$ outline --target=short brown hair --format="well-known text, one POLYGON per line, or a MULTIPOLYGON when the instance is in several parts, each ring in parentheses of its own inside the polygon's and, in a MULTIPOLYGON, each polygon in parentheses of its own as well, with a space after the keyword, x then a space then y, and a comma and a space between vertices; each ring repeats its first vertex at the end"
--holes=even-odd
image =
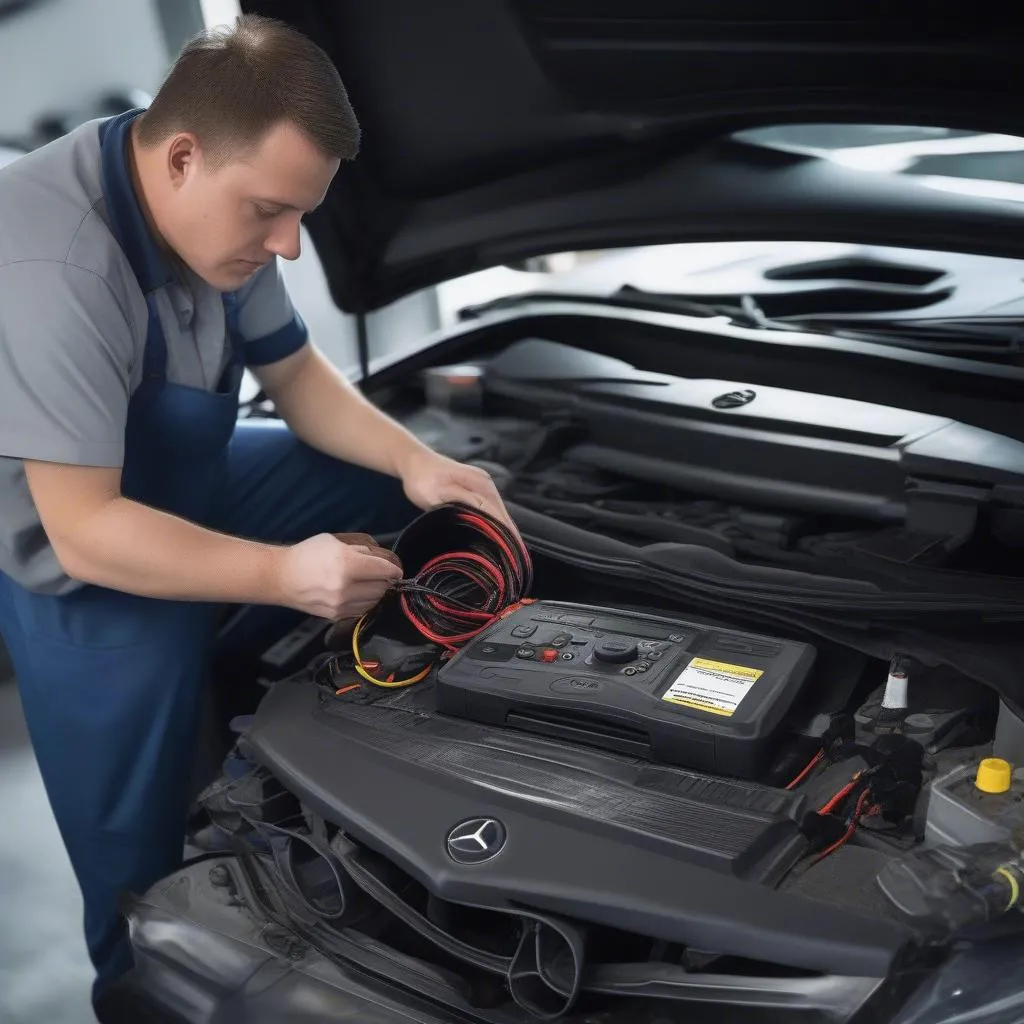
POLYGON ((327 54, 302 33, 277 20, 243 14, 234 24, 205 31, 187 42, 148 109, 137 119, 136 138, 145 147, 156 145, 180 130, 193 133, 214 164, 256 146, 278 123, 291 122, 310 139, 325 156, 346 160, 354 159, 359 149, 360 129, 339 74, 327 54))

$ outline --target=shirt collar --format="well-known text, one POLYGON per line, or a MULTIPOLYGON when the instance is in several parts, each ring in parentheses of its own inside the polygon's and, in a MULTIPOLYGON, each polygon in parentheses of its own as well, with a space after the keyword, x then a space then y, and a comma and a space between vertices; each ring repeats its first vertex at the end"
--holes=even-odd
POLYGON ((133 109, 100 124, 101 168, 104 196, 116 236, 144 293, 149 293, 176 279, 170 263, 159 247, 145 219, 133 186, 127 155, 131 125, 143 109, 133 109))

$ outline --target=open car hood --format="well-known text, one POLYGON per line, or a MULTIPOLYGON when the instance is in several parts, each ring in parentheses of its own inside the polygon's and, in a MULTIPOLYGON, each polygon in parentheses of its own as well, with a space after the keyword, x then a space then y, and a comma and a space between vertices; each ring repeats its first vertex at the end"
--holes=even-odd
POLYGON ((730 137, 741 128, 796 122, 920 125, 1024 135, 1024 84, 1019 73, 1016 34, 979 8, 960 17, 908 16, 878 4, 830 9, 795 0, 754 4, 707 0, 448 0, 440 5, 411 0, 321 3, 315 0, 242 0, 242 10, 287 20, 320 44, 336 62, 363 128, 362 154, 338 178, 309 226, 337 303, 349 312, 373 309, 422 287, 472 271, 536 254, 571 249, 710 239, 806 239, 955 249, 1001 255, 1024 255, 1024 206, 1012 201, 943 193, 910 178, 842 167, 804 154, 774 152, 730 137))

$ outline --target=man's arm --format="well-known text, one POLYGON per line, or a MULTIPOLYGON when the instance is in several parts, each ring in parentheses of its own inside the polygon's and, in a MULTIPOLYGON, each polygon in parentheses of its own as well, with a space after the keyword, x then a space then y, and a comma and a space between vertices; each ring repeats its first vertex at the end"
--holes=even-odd
POLYGON ((228 536, 123 497, 120 491, 120 470, 33 461, 24 462, 28 484, 44 528, 62 568, 71 577, 82 582, 154 598, 224 603, 283 605, 330 619, 361 614, 378 602, 389 583, 400 576, 399 568, 361 547, 344 544, 329 535, 321 535, 292 546, 276 546, 228 536))
POLYGON ((280 548, 218 534, 183 519, 124 498, 120 492, 120 469, 25 461, 24 466, 29 487, 46 534, 64 571, 78 581, 159 598, 250 603, 280 601, 280 548))
POLYGON ((372 607, 399 571, 386 560, 369 555, 365 549, 323 534, 290 547, 275 547, 223 535, 125 498, 120 488, 129 392, 129 369, 137 352, 130 308, 101 275, 58 261, 24 261, 0 266, 0 455, 21 461, 33 503, 62 568, 74 579, 143 596, 209 601, 284 604, 312 614, 335 617, 372 607))
POLYGON ((517 530, 489 474, 477 467, 463 465, 434 451, 368 401, 309 343, 278 362, 255 368, 255 373, 284 421, 305 443, 337 458, 371 468, 400 479, 409 501, 423 510, 448 502, 461 502, 484 510, 517 530))
POLYGON ((119 491, 129 393, 129 369, 135 356, 135 332, 129 307, 104 278, 80 267, 55 261, 27 261, 0 267, 0 455, 22 460, 32 500, 60 564, 73 578, 152 596, 188 596, 191 573, 198 573, 194 596, 200 599, 220 599, 236 593, 250 598, 271 585, 273 551, 222 538, 188 523, 123 499, 119 491), (46 294, 47 302, 31 302, 31 296, 46 294))
POLYGON ((280 261, 275 259, 253 277, 239 294, 240 326, 247 348, 247 364, 291 430, 309 445, 336 458, 403 479, 410 459, 433 452, 373 405, 332 366, 309 339, 307 329, 293 306, 280 269, 280 261))
POLYGON ((435 452, 364 398, 309 341, 305 327, 292 306, 276 260, 257 275, 243 293, 240 308, 240 327, 248 345, 247 362, 291 430, 309 445, 329 455, 400 479, 408 499, 424 510, 450 501, 462 502, 486 510, 516 530, 490 476, 480 468, 463 465, 435 452))
POLYGON ((286 423, 307 444, 339 459, 367 467, 401 479, 410 459, 430 452, 429 448, 387 415, 372 405, 326 358, 311 342, 279 362, 254 368, 254 373, 286 423))

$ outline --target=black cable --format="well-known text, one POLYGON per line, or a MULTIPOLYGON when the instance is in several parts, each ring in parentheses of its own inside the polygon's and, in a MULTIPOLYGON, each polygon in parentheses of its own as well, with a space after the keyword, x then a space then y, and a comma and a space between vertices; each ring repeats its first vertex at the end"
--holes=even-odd
POLYGON ((373 673, 378 667, 361 650, 366 633, 373 631, 384 637, 402 623, 436 647, 438 658, 452 653, 526 599, 533 582, 532 558, 519 535, 503 522, 485 511, 460 503, 450 503, 423 514, 403 531, 393 548, 406 573, 375 610, 359 620, 351 634, 355 672, 366 681, 385 687, 407 686, 426 677, 431 665, 397 681, 392 672, 383 680, 373 673))

